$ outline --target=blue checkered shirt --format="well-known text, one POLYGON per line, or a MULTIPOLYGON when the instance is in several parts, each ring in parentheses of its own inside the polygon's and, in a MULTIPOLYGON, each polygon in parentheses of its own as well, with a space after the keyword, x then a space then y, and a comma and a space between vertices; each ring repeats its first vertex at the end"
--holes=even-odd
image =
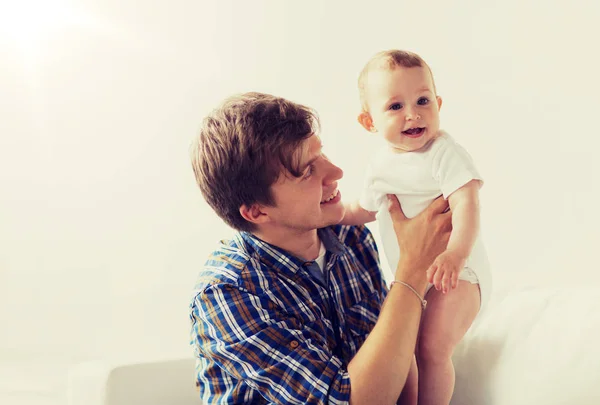
POLYGON ((207 260, 197 282, 190 307, 191 341, 197 360, 197 383, 201 398, 207 404, 347 404, 350 396, 350 383, 347 366, 374 326, 387 292, 373 236, 366 227, 337 225, 317 230, 326 250, 324 272, 313 262, 306 262, 245 232, 236 233, 232 240, 223 241, 207 260))

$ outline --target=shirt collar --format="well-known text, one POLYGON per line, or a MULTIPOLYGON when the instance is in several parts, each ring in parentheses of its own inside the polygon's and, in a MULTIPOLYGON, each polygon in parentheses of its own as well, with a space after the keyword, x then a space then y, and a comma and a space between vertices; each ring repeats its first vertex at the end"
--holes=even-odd
MULTIPOLYGON (((249 253, 275 270, 281 270, 285 269, 294 273, 305 263, 305 261, 276 246, 266 242, 248 232, 243 231, 238 233, 237 238, 240 242, 244 242, 248 249, 249 253)), ((330 227, 322 228, 317 230, 319 237, 323 243, 327 251, 335 255, 342 255, 346 252, 346 248, 337 235, 330 227)))

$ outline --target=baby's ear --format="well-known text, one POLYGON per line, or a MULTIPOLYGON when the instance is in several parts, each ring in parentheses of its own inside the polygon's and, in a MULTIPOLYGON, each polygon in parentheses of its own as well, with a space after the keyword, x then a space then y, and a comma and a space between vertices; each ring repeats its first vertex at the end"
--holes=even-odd
POLYGON ((371 132, 377 132, 377 129, 374 127, 373 122, 371 115, 368 112, 365 111, 361 112, 357 118, 359 123, 368 131, 371 132))
POLYGON ((438 110, 440 110, 442 105, 442 100, 441 96, 438 96, 436 97, 438 106, 438 110))

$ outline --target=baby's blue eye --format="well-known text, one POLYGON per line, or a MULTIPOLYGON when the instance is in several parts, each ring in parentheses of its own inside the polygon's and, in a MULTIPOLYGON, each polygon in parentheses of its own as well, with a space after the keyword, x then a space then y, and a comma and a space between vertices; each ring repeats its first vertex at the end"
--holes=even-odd
POLYGON ((425 105, 429 103, 429 99, 425 97, 423 97, 419 99, 418 102, 419 105, 425 105))
POLYGON ((401 103, 396 103, 392 104, 389 108, 391 110, 399 110, 403 107, 401 103))

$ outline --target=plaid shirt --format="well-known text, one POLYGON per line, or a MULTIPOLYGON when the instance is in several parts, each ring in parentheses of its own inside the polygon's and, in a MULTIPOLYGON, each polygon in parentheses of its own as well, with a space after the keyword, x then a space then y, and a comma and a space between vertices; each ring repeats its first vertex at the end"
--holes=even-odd
POLYGON ((222 242, 205 263, 194 292, 190 312, 192 325, 191 340, 197 359, 197 382, 202 400, 207 404, 347 404, 350 396, 350 383, 347 366, 374 326, 387 292, 374 239, 366 227, 338 225, 317 230, 326 250, 324 273, 313 275, 315 269, 320 270, 314 262, 305 262, 245 232, 236 233, 232 240, 222 242))

